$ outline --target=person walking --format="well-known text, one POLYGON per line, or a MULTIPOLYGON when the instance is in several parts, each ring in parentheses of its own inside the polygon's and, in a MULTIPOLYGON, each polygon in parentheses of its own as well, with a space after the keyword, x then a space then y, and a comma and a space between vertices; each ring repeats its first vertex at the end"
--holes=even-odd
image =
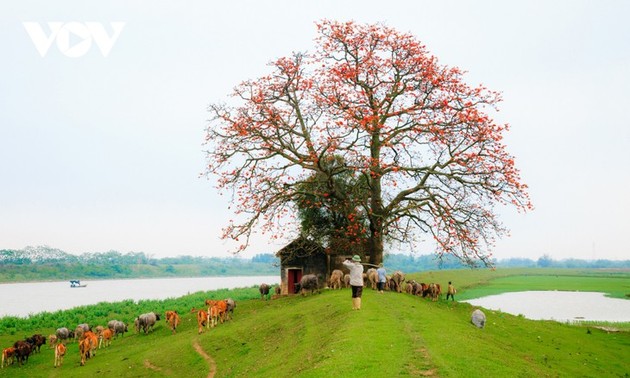
POLYGON ((378 278, 378 282, 377 284, 379 293, 383 293, 384 287, 387 280, 386 275, 386 271, 384 267, 383 268, 383 263, 379 263, 379 267, 377 270, 378 278))
POLYGON ((449 295, 451 298, 453 302, 454 300, 454 295, 456 292, 456 290, 452 284, 452 283, 450 280, 448 283, 447 296, 447 300, 449 299, 449 295))
POLYGON ((363 285, 363 266, 361 263, 361 259, 359 255, 355 255, 350 259, 346 259, 343 263, 344 266, 349 269, 350 273, 350 283, 352 294, 353 310, 361 310, 361 300, 363 285))

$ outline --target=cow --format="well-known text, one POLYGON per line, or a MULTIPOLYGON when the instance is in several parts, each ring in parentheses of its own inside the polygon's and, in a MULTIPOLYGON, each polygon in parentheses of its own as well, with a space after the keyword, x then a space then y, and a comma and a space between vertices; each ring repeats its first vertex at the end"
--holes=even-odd
POLYGON ((261 295, 261 299, 264 300, 268 299, 269 291, 270 291, 270 287, 268 284, 264 283, 262 283, 259 287, 259 291, 261 295))
POLYGON ((344 277, 343 271, 339 270, 340 269, 336 269, 331 272, 329 287, 334 290, 337 289, 341 289, 342 285, 343 275, 344 277))
POLYGON ((99 339, 97 335, 91 331, 85 331, 83 335, 83 340, 89 340, 90 346, 89 354, 88 357, 90 358, 93 356, 95 356, 95 352, 98 347, 99 343, 99 339))
POLYGON ((399 293, 402 293, 402 284, 404 283, 405 279, 404 274, 400 271, 398 270, 393 273, 392 277, 393 283, 394 281, 394 286, 393 290, 399 293))
POLYGON ((198 329, 198 334, 201 334, 203 331, 203 327, 208 325, 209 318, 209 314, 205 311, 200 309, 201 310, 198 310, 194 308, 192 308, 190 312, 195 314, 195 311, 197 315, 198 329))
POLYGON ((378 274, 375 268, 371 268, 367 270, 367 276, 370 287, 374 290, 376 290, 378 281, 378 274))
POLYGON ((166 311, 165 314, 165 319, 172 331, 172 335, 176 333, 177 326, 178 326, 181 320, 179 316, 176 311, 166 311))
POLYGON ((54 334, 50 334, 48 337, 49 343, 49 347, 50 349, 54 349, 56 342, 57 344, 57 339, 58 339, 56 335, 54 334))
POLYGON ((350 275, 348 274, 344 274, 343 280, 345 289, 350 287, 350 275))
POLYGON ((208 309, 208 313, 210 320, 210 326, 213 327, 219 322, 224 323, 228 307, 226 300, 206 300, 206 305, 210 307, 208 309))
POLYGON ((56 334, 58 341, 62 342, 70 338, 70 332, 67 327, 62 327, 57 329, 55 334, 56 334))
POLYGON ((32 352, 32 346, 28 341, 21 340, 14 343, 15 354, 15 358, 16 358, 20 366, 28 361, 29 356, 32 352))
POLYGON ((230 320, 232 317, 236 306, 236 302, 232 298, 228 298, 225 300, 227 305, 226 316, 226 320, 230 320))
POLYGON ((41 347, 41 346, 46 344, 46 337, 40 334, 35 334, 29 338, 25 340, 30 343, 32 346, 32 351, 33 353, 38 352, 39 354, 41 347))
POLYGON ((160 318, 159 314, 152 312, 148 313, 142 314, 138 317, 138 323, 139 329, 142 329, 146 335, 149 331, 152 331, 154 326, 160 319, 160 318))
POLYGON ((414 292, 414 284, 417 282, 415 281, 409 281, 405 287, 405 293, 409 294, 413 294, 414 292))
POLYGON ((100 349, 103 344, 106 348, 107 347, 111 345, 111 341, 114 333, 111 329, 107 328, 101 331, 98 335, 98 341, 99 339, 98 348, 100 349))
POLYGON ((63 363, 63 359, 66 353, 67 348, 66 347, 63 343, 59 343, 55 345, 54 368, 55 366, 55 369, 58 365, 60 368, 63 363))
POLYGON ((90 331, 90 328, 88 324, 82 323, 84 324, 79 324, 76 328, 74 332, 74 339, 76 340, 80 340, 83 338, 83 334, 88 331, 90 331))
POLYGON ((307 274, 302 277, 300 283, 300 290, 302 295, 305 296, 308 290, 311 294, 315 292, 320 293, 319 285, 319 281, 317 276, 313 274, 307 274))
POLYGON ((14 347, 10 347, 3 349, 2 355, 2 359, 0 367, 3 368, 6 366, 8 366, 14 362, 16 354, 16 348, 14 347))
POLYGON ((281 291, 282 291, 280 286, 278 285, 276 285, 274 289, 274 292, 276 296, 277 296, 281 295, 281 291))
POLYGON ((84 366, 86 361, 90 356, 90 351, 91 347, 89 338, 85 338, 79 342, 80 364, 82 366, 84 366))
POLYGON ((138 333, 140 332, 140 322, 138 317, 137 316, 134 320, 134 328, 137 334, 138 333))
POLYGON ((94 332, 98 335, 106 328, 100 325, 94 328, 94 332))
POLYGON ((112 320, 108 322, 107 326, 111 331, 112 329, 114 337, 118 337, 118 335, 124 335, 125 332, 128 332, 128 328, 126 324, 124 322, 116 320, 112 320))

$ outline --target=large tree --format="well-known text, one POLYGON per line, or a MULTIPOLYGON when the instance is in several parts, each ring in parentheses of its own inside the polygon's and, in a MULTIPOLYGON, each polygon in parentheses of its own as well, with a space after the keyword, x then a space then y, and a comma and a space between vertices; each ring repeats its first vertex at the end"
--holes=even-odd
POLYGON ((287 227, 282 223, 295 214, 297 200, 304 199, 304 191, 314 198, 313 207, 333 198, 348 208, 357 209, 369 222, 369 245, 367 252, 372 263, 381 263, 386 240, 413 241, 417 236, 430 235, 436 243, 436 255, 451 254, 470 264, 479 261, 488 263, 494 239, 506 232, 495 212, 495 204, 510 204, 523 211, 531 208, 526 188, 502 140, 508 125, 496 123, 491 116, 501 96, 481 86, 472 87, 463 82, 463 73, 458 68, 441 65, 414 36, 380 24, 368 25, 324 20, 317 25, 316 49, 311 53, 295 53, 272 62, 270 75, 241 83, 234 89, 234 102, 210 104, 212 118, 207 129, 207 174, 218 176, 218 189, 232 191, 232 200, 239 218, 224 229, 224 237, 240 240, 242 250, 248 245, 251 233, 259 227, 277 239, 287 227), (339 191, 338 178, 354 177, 355 186, 339 191), (315 176, 326 185, 305 185, 315 176))

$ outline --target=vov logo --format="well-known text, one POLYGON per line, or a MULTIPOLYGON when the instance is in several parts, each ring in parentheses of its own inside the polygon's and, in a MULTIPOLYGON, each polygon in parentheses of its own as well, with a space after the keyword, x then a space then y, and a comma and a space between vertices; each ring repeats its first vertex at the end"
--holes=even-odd
POLYGON ((83 56, 90 50, 94 41, 104 58, 107 57, 116 41, 120 35, 125 25, 125 22, 111 22, 110 25, 112 32, 110 36, 101 22, 69 22, 65 23, 61 22, 47 22, 50 33, 47 34, 42 26, 37 22, 22 22, 25 28, 40 55, 44 58, 55 40, 58 50, 67 57, 76 58, 83 56))

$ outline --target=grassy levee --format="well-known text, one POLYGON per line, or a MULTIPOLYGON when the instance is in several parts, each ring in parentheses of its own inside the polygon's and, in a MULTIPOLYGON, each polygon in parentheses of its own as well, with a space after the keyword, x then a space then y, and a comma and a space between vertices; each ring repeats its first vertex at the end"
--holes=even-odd
MULTIPOLYGON (((464 303, 440 301, 433 302, 417 297, 389 292, 379 294, 369 289, 364 290, 362 311, 351 310, 350 290, 325 290, 317 295, 284 297, 269 301, 260 301, 254 288, 230 291, 202 293, 175 299, 142 304, 160 311, 173 307, 183 313, 183 323, 176 334, 172 336, 163 319, 149 335, 130 333, 114 341, 111 347, 97 351, 96 356, 80 367, 77 343, 71 343, 63 367, 53 369, 53 351, 45 347, 22 367, 15 365, 0 370, 0 377, 79 377, 97 375, 128 377, 207 377, 210 371, 216 369, 216 377, 350 377, 429 376, 452 377, 537 377, 550 376, 573 377, 627 377, 630 373, 630 332, 608 333, 597 329, 546 321, 532 321, 518 316, 487 310, 487 327, 479 330, 469 322, 473 306, 464 303), (202 304, 204 297, 229 296, 238 296, 234 319, 197 335, 196 319, 186 310, 202 304), (210 362, 195 350, 196 343, 214 361, 210 362)), ((423 282, 439 282, 445 287, 449 279, 456 283, 461 296, 478 287, 489 286, 493 278, 535 273, 531 270, 524 271, 457 270, 408 275, 423 282)), ((50 327, 16 331, 14 335, 0 333, 0 346, 5 347, 22 337, 36 332, 48 334, 61 324, 54 323, 50 327)), ((91 324, 101 324, 113 314, 114 304, 103 311, 87 306, 84 312, 95 314, 84 319, 91 324)), ((115 314, 127 323, 130 319, 126 306, 115 314)), ((630 282, 627 272, 623 284, 630 282)))

